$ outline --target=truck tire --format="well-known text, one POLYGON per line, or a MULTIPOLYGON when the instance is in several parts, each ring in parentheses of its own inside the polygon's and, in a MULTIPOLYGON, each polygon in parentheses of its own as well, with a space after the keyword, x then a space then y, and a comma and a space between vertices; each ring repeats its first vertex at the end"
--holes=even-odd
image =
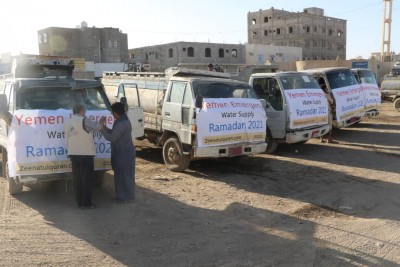
POLYGON ((21 193, 23 190, 23 186, 21 183, 17 183, 12 177, 9 177, 8 168, 8 159, 7 150, 3 148, 2 151, 2 175, 6 180, 7 178, 7 188, 10 194, 13 195, 21 193))
POLYGON ((269 129, 267 129, 267 134, 266 139, 267 147, 265 151, 266 154, 272 154, 276 151, 278 144, 277 140, 273 138, 271 133, 269 129))
POLYGON ((20 194, 23 190, 23 185, 21 183, 17 183, 13 178, 7 178, 8 182, 8 190, 11 195, 20 194))
POLYGON ((171 137, 164 143, 163 148, 163 158, 166 165, 169 170, 176 172, 181 172, 187 169, 190 163, 190 156, 188 155, 183 154, 183 150, 181 145, 179 141, 176 137, 171 137))
POLYGON ((398 111, 400 111, 400 98, 396 98, 398 99, 395 99, 393 104, 394 108, 398 111))

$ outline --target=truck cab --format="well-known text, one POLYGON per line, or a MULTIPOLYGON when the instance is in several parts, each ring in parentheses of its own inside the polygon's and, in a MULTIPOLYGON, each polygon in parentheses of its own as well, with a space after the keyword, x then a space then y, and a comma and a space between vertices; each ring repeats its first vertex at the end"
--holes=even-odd
POLYGON ((279 72, 275 73, 255 73, 250 76, 249 83, 254 89, 259 98, 266 100, 267 130, 267 153, 273 153, 277 147, 279 143, 296 143, 305 142, 311 138, 321 137, 329 132, 328 117, 328 105, 324 93, 321 89, 318 84, 310 74, 299 72, 279 72))
POLYGON ((352 72, 349 68, 339 67, 310 69, 304 71, 314 76, 321 88, 331 95, 334 102, 331 106, 333 118, 333 128, 339 128, 347 127, 361 121, 365 114, 364 95, 363 90, 352 72))
POLYGON ((363 68, 353 68, 352 71, 358 82, 362 88, 364 94, 365 110, 365 117, 374 117, 378 115, 380 110, 381 100, 381 94, 374 74, 371 69, 363 68))
MULTIPOLYGON (((7 179, 9 193, 14 194, 22 192, 23 184, 40 183, 52 180, 71 179, 71 164, 67 154, 63 123, 72 116, 72 106, 77 103, 83 104, 86 110, 86 115, 96 120, 105 115, 111 124, 113 119, 110 113, 110 104, 101 83, 95 80, 77 80, 72 78, 74 64, 72 60, 52 58, 39 56, 20 56, 13 61, 13 73, 1 81, 0 96, 0 145, 2 152, 2 176, 7 179)), ((96 179, 100 182, 105 171, 110 169, 110 143, 103 138, 98 132, 94 137, 97 153, 95 160, 96 179)))

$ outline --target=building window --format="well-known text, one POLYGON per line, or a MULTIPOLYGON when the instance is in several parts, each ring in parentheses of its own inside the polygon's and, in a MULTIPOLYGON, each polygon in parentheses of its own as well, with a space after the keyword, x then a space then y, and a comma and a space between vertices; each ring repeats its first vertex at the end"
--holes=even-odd
POLYGON ((264 36, 268 36, 268 30, 264 30, 264 36))
POLYGON ((116 41, 114 41, 114 48, 118 48, 118 42, 116 41))
POLYGON ((268 17, 264 17, 264 23, 268 23, 268 17))
POLYGON ((173 58, 173 50, 171 47, 168 51, 168 54, 169 58, 173 58))
POLYGON ((43 36, 43 43, 47 43, 48 42, 47 38, 48 39, 47 37, 47 33, 44 33, 43 36))
POLYGON ((219 50, 219 54, 218 52, 219 55, 219 58, 224 58, 224 49, 220 48, 219 50))
POLYGON ((289 34, 293 34, 294 33, 294 29, 293 26, 289 26, 288 28, 288 32, 289 34))
POLYGON ((251 21, 252 25, 256 25, 256 19, 252 19, 252 23, 251 21))
POLYGON ((306 26, 305 31, 307 32, 305 33, 310 33, 310 26, 306 26))
POLYGON ((231 54, 233 58, 237 58, 237 50, 236 49, 232 49, 232 50, 231 54))
POLYGON ((206 48, 205 51, 205 57, 211 57, 211 49, 210 48, 206 48))
POLYGON ((108 45, 109 48, 112 48, 113 46, 113 44, 111 40, 109 40, 108 45))
POLYGON ((252 33, 253 38, 256 38, 257 36, 257 32, 253 32, 253 35, 252 33))
POLYGON ((343 32, 340 30, 337 31, 337 36, 340 37, 343 35, 343 32))
POLYGON ((188 57, 194 57, 194 48, 193 47, 189 47, 188 50, 188 57))
POLYGON ((40 34, 38 34, 38 43, 41 44, 42 42, 42 35, 40 34))
POLYGON ((183 48, 182 51, 185 52, 186 50, 186 48, 183 48))
POLYGON ((328 35, 331 36, 333 35, 333 30, 331 29, 328 30, 328 35))
POLYGON ((280 35, 281 34, 281 30, 282 29, 278 28, 276 30, 277 35, 280 35))

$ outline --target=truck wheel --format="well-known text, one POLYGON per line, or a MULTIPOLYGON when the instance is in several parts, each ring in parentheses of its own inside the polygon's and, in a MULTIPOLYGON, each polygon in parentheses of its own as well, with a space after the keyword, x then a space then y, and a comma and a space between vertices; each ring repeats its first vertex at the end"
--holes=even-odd
POLYGON ((13 178, 7 178, 8 182, 8 190, 11 195, 13 195, 21 193, 23 190, 23 185, 21 183, 17 183, 13 178))
POLYGON ((11 177, 9 177, 8 166, 8 157, 6 149, 3 148, 2 151, 2 175, 6 180, 7 178, 7 188, 10 194, 12 195, 21 193, 23 191, 23 187, 22 183, 18 183, 11 177))
POLYGON ((267 147, 265 151, 266 154, 271 154, 275 152, 277 148, 278 144, 278 142, 273 138, 271 133, 270 130, 267 130, 266 143, 267 141, 267 147))
POLYGON ((183 171, 187 169, 190 163, 190 159, 189 155, 187 155, 183 154, 183 150, 181 145, 177 138, 176 137, 172 137, 168 139, 167 140, 163 146, 163 158, 166 165, 168 169, 175 172, 179 172, 183 171))
POLYGON ((395 99, 393 104, 394 108, 398 111, 400 111, 400 98, 396 98, 398 99, 395 99))

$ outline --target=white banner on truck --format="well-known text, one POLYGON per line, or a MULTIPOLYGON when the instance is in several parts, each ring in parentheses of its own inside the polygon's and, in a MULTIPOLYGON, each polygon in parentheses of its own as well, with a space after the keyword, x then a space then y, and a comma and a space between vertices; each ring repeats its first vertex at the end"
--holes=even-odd
POLYGON ((355 85, 349 86, 341 88, 337 88, 332 90, 333 95, 336 102, 336 117, 338 122, 345 121, 352 117, 359 116, 363 116, 364 112, 364 96, 363 89, 357 84, 355 85))
POLYGON ((294 129, 318 125, 328 124, 328 112, 329 112, 327 100, 324 93, 321 89, 294 89, 290 90, 285 90, 285 94, 288 104, 290 112, 290 128, 294 129))
POLYGON ((381 93, 378 86, 379 85, 373 84, 362 83, 361 86, 363 90, 364 96, 365 110, 378 109, 380 109, 381 101, 381 93))
POLYGON ((264 142, 266 135, 266 121, 267 119, 265 111, 261 103, 258 99, 218 98, 205 98, 203 101, 203 106, 201 110, 198 110, 196 118, 197 124, 198 146, 203 147, 237 143, 246 141, 251 142, 264 142))
MULTIPOLYGON (((7 146, 9 173, 10 177, 14 177, 17 175, 32 175, 49 174, 71 172, 71 164, 67 155, 65 134, 64 131, 64 123, 72 114, 71 110, 60 109, 58 110, 17 110, 12 119, 9 135, 9 142, 7 146)), ((96 148, 95 167, 96 170, 105 169, 110 169, 110 160, 111 152, 110 143, 104 138, 100 132, 95 131, 93 134, 96 148)), ((101 116, 106 116, 108 124, 112 124, 114 120, 107 109, 100 111, 87 111, 86 116, 94 119, 99 120, 101 116)))

